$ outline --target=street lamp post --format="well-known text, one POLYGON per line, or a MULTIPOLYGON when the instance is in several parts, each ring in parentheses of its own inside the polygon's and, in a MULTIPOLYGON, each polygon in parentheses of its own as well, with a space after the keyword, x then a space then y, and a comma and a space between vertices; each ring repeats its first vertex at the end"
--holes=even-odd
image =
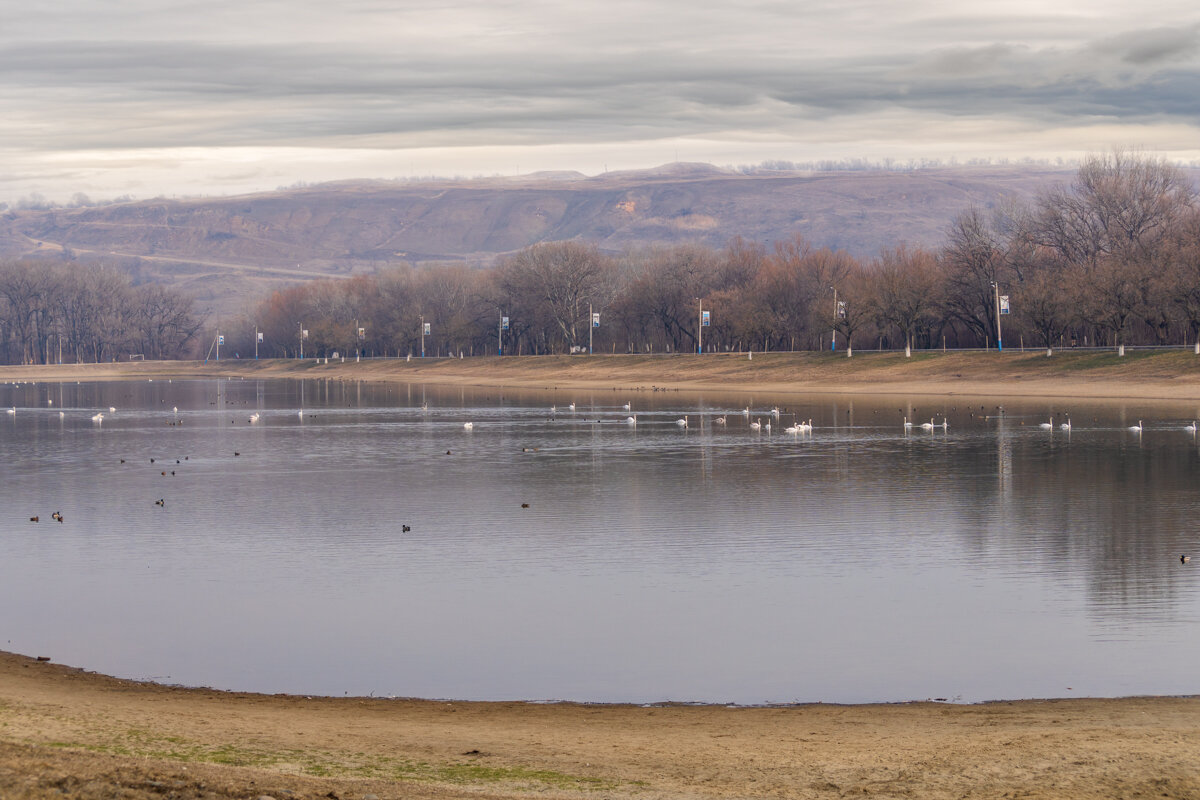
POLYGON ((420 341, 421 345, 421 357, 424 358, 425 356, 425 340, 426 324, 424 321, 424 316, 422 315, 420 316, 421 324, 421 337, 420 341))
POLYGON ((698 313, 697 344, 697 354, 702 354, 702 340, 703 318, 703 303, 702 298, 698 298, 698 302, 699 306, 698 313))
POLYGON ((298 322, 299 330, 299 358, 302 360, 304 357, 303 345, 305 337, 305 334, 302 321, 298 322))
POLYGON ((1000 299, 998 282, 993 281, 992 284, 994 290, 996 323, 997 338, 998 352, 1002 352, 1002 339, 1000 313, 1000 299))
POLYGON ((831 287, 833 294, 833 318, 834 320, 831 332, 831 351, 836 351, 836 322, 838 315, 838 308, 837 291, 836 287, 831 287))
POLYGON ((589 302, 589 347, 588 351, 590 356, 593 352, 593 334, 595 326, 595 317, 592 308, 592 304, 589 302))

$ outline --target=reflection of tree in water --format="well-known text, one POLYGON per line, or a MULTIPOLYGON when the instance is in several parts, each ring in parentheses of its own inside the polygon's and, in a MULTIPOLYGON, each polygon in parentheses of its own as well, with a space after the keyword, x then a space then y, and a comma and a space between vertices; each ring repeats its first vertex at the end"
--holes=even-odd
POLYGON ((1179 580, 1191 575, 1181 570, 1178 554, 1187 550, 1200 499, 1194 487, 1200 472, 1200 454, 1195 448, 1143 443, 1121 431, 1111 431, 1111 441, 1076 441, 1069 445, 1058 434, 1035 437, 1026 429, 1022 436, 999 436, 962 449, 957 470, 963 479, 954 486, 962 495, 962 513, 967 526, 962 535, 975 557, 999 554, 1021 571, 1044 571, 1065 582, 1085 580, 1089 608, 1104 618, 1160 616, 1178 602, 1179 580), (1005 448, 1012 448, 1012 474, 1005 474, 1005 448))

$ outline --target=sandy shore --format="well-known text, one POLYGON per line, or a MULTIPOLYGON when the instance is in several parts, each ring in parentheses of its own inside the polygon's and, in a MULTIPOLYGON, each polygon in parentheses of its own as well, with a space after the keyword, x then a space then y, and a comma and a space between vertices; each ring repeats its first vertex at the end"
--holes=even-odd
POLYGON ((220 362, 130 362, 102 364, 0 367, 0 380, 82 380, 219 377, 301 377, 553 390, 576 389, 669 390, 744 393, 801 394, 828 393, 1012 397, 1059 397, 1182 400, 1200 399, 1200 358, 1188 350, 1165 351, 1132 351, 1122 359, 1114 351, 1057 352, 1049 358, 1040 352, 919 353, 908 359, 899 353, 861 353, 849 359, 839 355, 806 353, 759 353, 750 358, 745 355, 605 356, 556 356, 456 359, 332 361, 226 359, 220 362))
POLYGON ((889 705, 734 708, 714 706, 599 706, 564 704, 486 703, 251 695, 127 682, 0 652, 0 797, 189 797, 362 798, 570 797, 641 798, 847 797, 1145 797, 1194 798, 1200 796, 1200 698, 1031 701, 959 706, 931 702, 889 705))

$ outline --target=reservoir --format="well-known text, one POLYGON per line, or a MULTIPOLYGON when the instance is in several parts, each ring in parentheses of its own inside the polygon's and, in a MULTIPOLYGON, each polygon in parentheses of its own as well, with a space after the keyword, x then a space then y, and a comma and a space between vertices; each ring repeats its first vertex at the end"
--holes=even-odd
POLYGON ((1196 694, 1200 647, 1200 444, 1191 430, 1198 404, 918 397, 724 395, 641 391, 523 391, 340 381, 168 380, 0 384, 0 514, 0 647, 122 677, 266 693, 605 702, 849 703, 937 698, 958 702, 1043 697, 1196 694))

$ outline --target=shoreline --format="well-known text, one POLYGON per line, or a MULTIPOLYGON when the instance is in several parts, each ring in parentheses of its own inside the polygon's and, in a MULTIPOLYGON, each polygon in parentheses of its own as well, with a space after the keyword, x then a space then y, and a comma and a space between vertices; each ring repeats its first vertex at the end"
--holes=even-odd
MULTIPOLYGON (((84 798, 271 798, 277 800, 376 798, 696 798, 898 796, 933 798, 1040 796, 1067 799, 1145 795, 1180 799, 1200 796, 1200 776, 1194 764, 1200 733, 1200 695, 998 700, 967 704, 926 701, 848 705, 826 703, 742 705, 671 702, 643 704, 266 695, 127 680, 0 651, 0 795, 7 799, 84 798)), ((1118 360, 1114 354, 1071 354, 1049 366, 1027 354, 867 355, 846 359, 820 354, 755 354, 754 359, 700 356, 507 357, 454 360, 333 362, 300 361, 162 362, 0 368, 0 382, 233 378, 389 381, 543 392, 628 390, 749 394, 891 394, 1200 402, 1200 358, 1172 351, 1118 360)))
POLYGON ((1073 798, 1151 794, 1161 797, 1195 797, 1200 789, 1193 758, 1200 725, 1200 697, 1154 697, 1002 701, 972 705, 927 702, 857 705, 726 706, 671 704, 642 706, 259 695, 128 681, 0 651, 0 782, 6 797, 178 797, 377 798, 579 797, 640 798, 845 797, 848 793, 941 798, 1022 794, 1073 798))
POLYGON ((673 391, 703 393, 802 395, 826 394, 993 397, 1187 401, 1200 400, 1200 358, 1187 350, 1134 351, 1122 358, 1111 351, 1061 352, 1048 359, 1043 353, 918 352, 908 359, 901 353, 863 353, 850 358, 826 353, 775 353, 698 355, 494 356, 463 359, 364 359, 360 362, 317 358, 209 361, 116 362, 104 364, 0 366, 0 382, 27 381, 41 382, 202 378, 355 380, 539 391, 673 391))

